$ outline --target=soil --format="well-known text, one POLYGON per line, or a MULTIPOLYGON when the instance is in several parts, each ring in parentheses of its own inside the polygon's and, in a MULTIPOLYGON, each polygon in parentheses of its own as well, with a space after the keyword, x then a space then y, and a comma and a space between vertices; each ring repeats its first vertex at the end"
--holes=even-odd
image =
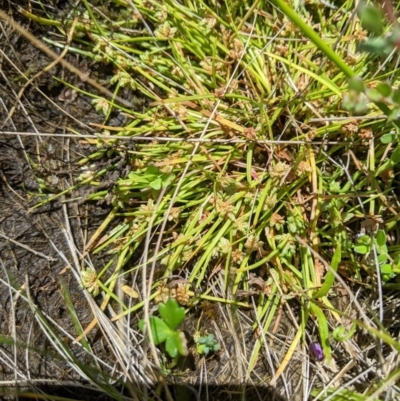
MULTIPOLYGON (((0 379, 2 383, 10 382, 10 388, 3 386, 0 391, 3 397, 16 391, 17 387, 35 392, 45 392, 67 396, 66 388, 71 387, 75 399, 90 399, 87 392, 75 386, 83 380, 66 362, 57 357, 39 323, 33 305, 60 329, 68 333, 76 333, 61 291, 68 292, 82 327, 86 327, 93 318, 92 312, 82 297, 82 289, 66 266, 74 263, 66 233, 70 230, 76 248, 82 252, 87 237, 93 234, 110 208, 106 205, 86 204, 78 207, 77 202, 65 203, 53 202, 38 208, 33 208, 41 199, 34 195, 40 194, 43 198, 59 192, 73 181, 80 171, 75 162, 92 151, 88 145, 73 139, 60 138, 56 135, 72 129, 83 134, 93 133, 87 123, 94 122, 101 123, 102 118, 92 107, 89 99, 80 95, 70 103, 61 100, 65 87, 56 82, 53 76, 74 82, 75 78, 58 66, 43 74, 25 89, 19 103, 16 95, 21 89, 25 80, 21 79, 20 71, 32 76, 52 62, 39 51, 5 24, 1 23, 3 30, 0 36, 1 59, 0 92, 0 124, 2 132, 15 132, 32 133, 32 136, 19 136, 0 133, 0 306, 1 313, 0 330, 2 337, 0 379), (14 347, 3 340, 8 337, 13 338, 24 346, 14 347), (40 132, 51 133, 52 137, 42 137, 33 135, 40 132), (43 191, 39 186, 40 181, 46 184, 47 190, 43 191), (12 283, 13 291, 9 290, 7 283, 12 283), (16 105, 12 118, 8 117, 16 105)), ((10 11, 21 24, 37 37, 44 36, 44 29, 22 18, 16 11, 15 5, 0 1, 0 9, 10 11)), ((109 353, 94 329, 90 336, 93 348, 98 348, 100 357, 112 364, 109 353)), ((90 363, 81 346, 70 343, 70 350, 83 363, 90 363)), ((69 62, 79 65, 82 61, 69 55, 69 62)), ((103 256, 99 255, 97 260, 103 264, 103 256)), ((98 393, 94 393, 92 399, 98 399, 98 393)))

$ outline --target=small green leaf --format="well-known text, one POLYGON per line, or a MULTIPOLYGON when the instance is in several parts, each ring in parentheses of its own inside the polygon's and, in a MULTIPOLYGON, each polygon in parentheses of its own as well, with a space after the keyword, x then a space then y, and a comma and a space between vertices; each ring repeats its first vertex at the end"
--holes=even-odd
POLYGON ((385 244, 382 246, 376 245, 376 249, 378 254, 388 254, 388 249, 386 244, 385 244))
POLYGON ((161 178, 157 178, 157 179, 150 182, 149 185, 151 188, 157 191, 161 189, 162 187, 162 182, 161 178))
POLYGON ((176 329, 179 324, 183 321, 185 316, 185 312, 184 308, 180 307, 177 301, 173 298, 169 298, 166 304, 159 304, 158 310, 161 316, 165 322, 172 330, 176 329))
POLYGON ((380 229, 380 230, 377 231, 376 236, 376 244, 379 246, 384 246, 386 243, 386 235, 385 231, 380 229))
POLYGON ((184 356, 188 354, 187 341, 185 335, 182 331, 179 331, 179 340, 181 341, 178 341, 178 351, 180 355, 184 356))
POLYGON ((349 340, 354 334, 356 329, 356 325, 354 321, 351 326, 351 327, 347 333, 345 333, 345 329, 344 326, 340 326, 334 329, 332 335, 335 340, 336 341, 340 342, 349 340))
POLYGON ((364 255, 368 253, 370 249, 370 247, 365 245, 355 245, 354 247, 354 251, 357 253, 364 255))
POLYGON ((395 104, 400 105, 400 88, 396 89, 392 92, 392 100, 395 104))
POLYGON ((177 356, 178 352, 178 343, 179 339, 177 339, 177 332, 174 332, 173 334, 168 337, 165 344, 165 348, 168 354, 173 358, 174 358, 177 356))
POLYGON ((350 78, 349 85, 349 90, 352 90, 359 94, 359 93, 363 93, 365 89, 365 85, 363 81, 360 77, 355 76, 355 77, 350 78))
POLYGON ((373 54, 379 56, 384 56, 390 54, 391 51, 393 47, 386 39, 382 38, 372 38, 374 39, 369 39, 359 44, 359 51, 360 51, 373 54))
POLYGON ((188 352, 187 347, 187 342, 184 333, 180 331, 175 331, 170 334, 166 340, 165 347, 166 350, 171 357, 174 358, 176 357, 178 353, 183 356, 187 355, 188 352))
POLYGON ((364 244, 369 245, 371 242, 371 237, 367 235, 360 235, 362 236, 358 237, 357 242, 359 244, 364 244))
POLYGON ((381 143, 386 144, 392 143, 394 142, 396 138, 395 134, 391 133, 387 134, 384 134, 380 139, 381 143))
POLYGON ((385 282, 386 282, 395 277, 395 275, 393 271, 393 267, 389 264, 383 264, 380 268, 382 276, 382 280, 385 282))
POLYGON ((376 88, 379 93, 384 97, 388 97, 390 96, 392 92, 392 88, 391 87, 388 83, 382 82, 380 82, 376 88))
POLYGON ((378 7, 371 5, 372 4, 360 3, 358 10, 358 15, 361 21, 362 27, 369 32, 380 36, 383 32, 384 27, 383 22, 383 15, 381 11, 378 7))
POLYGON ((199 354, 203 354, 208 355, 208 353, 217 351, 220 349, 220 345, 216 339, 214 335, 214 334, 211 333, 206 336, 200 337, 196 340, 197 345, 196 346, 197 351, 199 354))
POLYGON ((399 118, 400 112, 400 108, 398 107, 394 107, 387 115, 388 119, 392 121, 393 121, 399 118))
POLYGON ((366 96, 364 94, 360 94, 352 90, 350 90, 350 91, 343 94, 343 98, 342 103, 343 106, 346 110, 360 112, 366 109, 368 104, 368 100, 366 96))
POLYGON ((146 169, 146 170, 145 174, 150 176, 152 175, 157 177, 162 174, 161 173, 159 169, 155 166, 153 165, 149 165, 146 169))
POLYGON ((385 264, 380 267, 380 270, 382 274, 387 274, 389 275, 393 273, 393 270, 391 265, 389 264, 385 264))
POLYGON ((377 259, 379 264, 385 263, 388 259, 388 255, 385 253, 380 253, 382 254, 378 255, 377 259))
POLYGON ((196 347, 197 352, 200 354, 206 353, 203 351, 205 351, 206 345, 201 343, 198 343, 196 347))
POLYGON ((395 163, 393 164, 398 164, 400 161, 400 148, 398 145, 392 154, 391 156, 391 160, 395 163))
MULTIPOLYGON (((163 342, 173 333, 166 323, 158 317, 152 316, 149 319, 152 336, 155 344, 158 345, 163 342)), ((139 321, 139 326, 140 330, 144 332, 145 330, 145 323, 143 319, 139 321)))
POLYGON ((340 183, 338 181, 332 180, 329 185, 329 192, 334 193, 339 193, 341 189, 340 183))
POLYGON ((369 99, 374 102, 379 102, 383 100, 383 98, 381 94, 380 93, 377 88, 371 88, 373 89, 369 89, 366 91, 366 95, 370 98, 369 99))

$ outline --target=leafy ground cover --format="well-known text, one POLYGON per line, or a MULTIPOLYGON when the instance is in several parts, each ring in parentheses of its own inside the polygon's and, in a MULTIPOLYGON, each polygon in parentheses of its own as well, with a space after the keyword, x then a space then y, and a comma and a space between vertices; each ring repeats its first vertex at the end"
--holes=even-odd
MULTIPOLYGON (((86 123, 96 131, 88 136, 67 127, 68 133, 93 150, 76 162, 80 169, 68 186, 60 188, 55 182, 39 178, 38 200, 31 210, 39 210, 50 203, 98 202, 111 210, 70 264, 73 279, 79 282, 94 320, 83 328, 71 301, 68 305, 75 332, 68 333, 94 361, 83 365, 48 319, 37 310, 38 319, 58 353, 82 373, 82 377, 114 398, 122 399, 118 389, 126 385, 133 399, 173 398, 165 384, 207 385, 240 384, 239 396, 246 397, 246 387, 267 388, 279 399, 354 400, 396 399, 399 373, 396 308, 400 257, 397 222, 399 218, 397 165, 400 161, 397 130, 399 106, 397 32, 389 23, 396 10, 387 9, 385 17, 367 5, 357 13, 353 1, 331 4, 312 1, 290 5, 284 2, 133 1, 84 2, 58 20, 44 4, 41 11, 19 10, 30 22, 55 27, 57 34, 39 39, 54 51, 43 50, 79 80, 55 78, 63 102, 73 104, 79 96, 87 97, 103 120, 86 123), (99 327, 115 357, 115 367, 101 365, 87 339, 99 327), (67 52, 85 61, 78 68, 63 58, 67 52), (90 262, 97 255, 103 255, 103 266, 90 262), (111 78, 97 79, 106 70, 111 78)), ((50 169, 51 156, 31 163, 33 170, 50 169)), ((14 290, 23 293, 22 283, 15 283, 14 290)))

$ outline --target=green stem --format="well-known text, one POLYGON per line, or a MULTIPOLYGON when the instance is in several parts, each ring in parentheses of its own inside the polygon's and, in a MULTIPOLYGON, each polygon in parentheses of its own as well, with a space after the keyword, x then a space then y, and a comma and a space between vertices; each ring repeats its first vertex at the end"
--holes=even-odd
MULTIPOLYGON (((269 1, 280 10, 301 30, 303 34, 315 44, 349 79, 357 75, 336 52, 329 46, 326 43, 303 19, 283 0, 271 0, 269 1)), ((375 102, 375 103, 385 115, 389 115, 390 111, 389 107, 385 104, 381 102, 375 102)), ((397 128, 400 128, 400 121, 398 120, 393 121, 397 128)))
POLYGON ((327 45, 325 41, 290 7, 284 0, 270 0, 270 2, 283 12, 302 32, 305 36, 309 38, 331 61, 335 63, 338 68, 348 77, 350 78, 356 75, 355 73, 335 51, 331 47, 327 45))

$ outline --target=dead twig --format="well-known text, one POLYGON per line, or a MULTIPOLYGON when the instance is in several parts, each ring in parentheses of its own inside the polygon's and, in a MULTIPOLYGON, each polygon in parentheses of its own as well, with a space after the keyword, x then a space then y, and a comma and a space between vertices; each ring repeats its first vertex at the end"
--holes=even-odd
POLYGON ((62 66, 78 76, 82 81, 87 83, 104 95, 113 100, 117 101, 123 105, 129 107, 134 107, 134 105, 122 99, 97 82, 97 81, 87 76, 87 73, 81 71, 76 67, 71 64, 67 61, 63 59, 59 59, 59 55, 52 50, 42 42, 29 32, 25 29, 12 18, 6 14, 3 10, 0 10, 0 18, 4 20, 9 23, 11 27, 17 31, 34 46, 44 53, 49 57, 59 61, 62 66))
POLYGON ((0 237, 1 237, 7 240, 24 249, 28 251, 49 261, 56 261, 57 259, 50 257, 40 252, 34 250, 28 246, 21 243, 11 238, 0 232, 0 237))
POLYGON ((44 73, 51 70, 53 68, 63 59, 69 50, 69 46, 72 40, 75 29, 78 19, 79 18, 75 18, 73 22, 70 30, 68 34, 66 45, 64 49, 60 55, 52 62, 46 67, 40 71, 27 81, 23 87, 20 90, 17 97, 17 102, 11 109, 7 117, 3 123, 3 126, 5 126, 7 122, 11 119, 16 109, 18 103, 21 99, 27 87, 44 73))

